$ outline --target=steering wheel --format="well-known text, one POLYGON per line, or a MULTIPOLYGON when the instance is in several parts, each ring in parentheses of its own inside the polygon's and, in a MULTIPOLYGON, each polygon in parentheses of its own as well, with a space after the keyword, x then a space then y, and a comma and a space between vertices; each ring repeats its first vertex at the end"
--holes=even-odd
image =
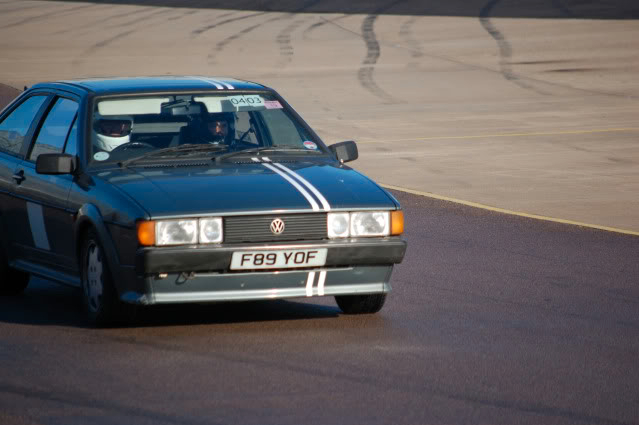
POLYGON ((142 148, 155 149, 155 146, 151 145, 151 144, 139 141, 135 141, 131 142, 128 142, 118 146, 111 151, 111 154, 116 153, 121 151, 125 151, 131 149, 140 149, 142 148))

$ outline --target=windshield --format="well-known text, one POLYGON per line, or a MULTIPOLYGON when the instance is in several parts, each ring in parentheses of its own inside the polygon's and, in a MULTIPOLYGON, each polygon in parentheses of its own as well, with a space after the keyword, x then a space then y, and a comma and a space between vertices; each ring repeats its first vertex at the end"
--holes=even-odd
POLYGON ((162 160, 195 155, 228 158, 238 155, 242 152, 274 152, 302 154, 316 154, 325 152, 323 145, 312 134, 272 93, 255 93, 227 92, 222 94, 183 94, 113 98, 103 99, 96 102, 92 117, 91 160, 93 165, 112 162, 128 164, 145 159, 162 160))

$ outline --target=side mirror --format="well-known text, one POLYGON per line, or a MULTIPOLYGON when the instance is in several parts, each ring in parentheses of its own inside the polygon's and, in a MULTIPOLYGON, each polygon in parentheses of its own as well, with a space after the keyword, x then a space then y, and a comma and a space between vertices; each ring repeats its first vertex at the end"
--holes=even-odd
POLYGON ((51 175, 72 174, 76 169, 76 157, 72 155, 55 153, 56 154, 41 154, 37 157, 36 164, 36 172, 39 174, 51 175))
POLYGON ((338 160, 341 162, 347 162, 356 160, 358 157, 358 151, 356 143, 353 141, 345 141, 328 146, 329 150, 333 152, 338 160))

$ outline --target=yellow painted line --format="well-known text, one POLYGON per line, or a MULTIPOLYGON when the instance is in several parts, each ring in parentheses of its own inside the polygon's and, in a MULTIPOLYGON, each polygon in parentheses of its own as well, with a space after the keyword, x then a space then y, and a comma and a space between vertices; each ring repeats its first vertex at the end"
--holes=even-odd
POLYGON ((591 224, 575 221, 539 215, 520 212, 510 210, 496 207, 489 206, 475 202, 467 201, 426 192, 414 190, 386 184, 381 184, 382 187, 403 192, 431 198, 455 203, 463 205, 499 213, 546 221, 578 226, 595 229, 618 233, 629 235, 639 236, 639 232, 617 228, 591 224))
POLYGON ((639 128, 613 128, 609 129, 578 130, 568 131, 542 132, 514 133, 504 133, 480 135, 448 136, 438 136, 418 138, 399 139, 389 140, 369 140, 359 141, 362 143, 391 143, 409 141, 447 140, 454 139, 478 139, 485 138, 508 137, 528 137, 537 136, 560 135, 567 135, 590 134, 601 133, 624 132, 635 132, 639 131, 639 128))

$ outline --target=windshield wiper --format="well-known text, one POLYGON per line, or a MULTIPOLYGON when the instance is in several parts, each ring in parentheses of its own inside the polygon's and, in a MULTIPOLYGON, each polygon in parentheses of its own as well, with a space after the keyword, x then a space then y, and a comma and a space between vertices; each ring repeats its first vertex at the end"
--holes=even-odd
POLYGON ((133 163, 143 159, 147 159, 153 157, 162 156, 167 154, 178 153, 207 152, 215 152, 228 149, 228 146, 223 144, 218 145, 212 144, 185 144, 176 146, 165 148, 149 152, 139 156, 128 159, 119 163, 119 167, 125 167, 133 163))
POLYGON ((321 153, 321 151, 311 151, 305 148, 293 146, 281 145, 275 145, 271 146, 265 146, 247 149, 225 153, 217 156, 214 159, 216 163, 220 163, 224 160, 237 155, 244 154, 254 154, 266 152, 278 152, 293 151, 316 152, 321 153))

